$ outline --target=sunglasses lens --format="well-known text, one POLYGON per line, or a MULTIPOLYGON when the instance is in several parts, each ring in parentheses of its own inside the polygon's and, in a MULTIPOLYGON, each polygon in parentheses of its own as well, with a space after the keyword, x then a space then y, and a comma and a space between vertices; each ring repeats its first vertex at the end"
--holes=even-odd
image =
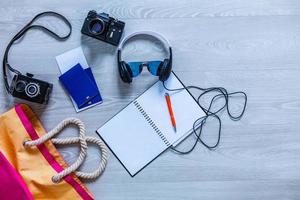
POLYGON ((152 61, 148 62, 148 69, 151 74, 155 76, 158 76, 158 70, 160 66, 162 63, 162 61, 152 61))
POLYGON ((141 73, 143 68, 142 66, 142 62, 129 62, 128 64, 132 72, 132 78, 137 76, 141 73))

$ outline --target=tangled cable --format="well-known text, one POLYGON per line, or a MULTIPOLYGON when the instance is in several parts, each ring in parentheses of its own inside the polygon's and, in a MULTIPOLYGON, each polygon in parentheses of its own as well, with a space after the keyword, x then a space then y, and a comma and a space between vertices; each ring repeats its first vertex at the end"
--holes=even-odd
POLYGON ((176 89, 166 87, 165 82, 163 82, 163 86, 166 90, 171 91, 178 91, 186 89, 188 92, 190 88, 191 89, 195 89, 203 92, 196 99, 199 106, 202 108, 206 115, 197 119, 193 124, 193 132, 196 137, 196 141, 189 150, 185 151, 181 151, 171 146, 171 149, 177 153, 182 154, 187 154, 193 151, 196 146, 200 142, 207 148, 211 150, 216 148, 220 144, 221 135, 222 123, 218 113, 225 109, 230 118, 235 121, 240 120, 242 117, 244 115, 247 103, 247 96, 245 92, 240 91, 229 93, 225 88, 221 87, 202 88, 197 86, 185 86, 182 88, 174 88, 176 89), (207 119, 212 118, 210 117, 217 119, 218 123, 218 137, 216 143, 212 145, 207 144, 206 142, 202 140, 201 136, 204 124, 205 124, 207 119), (231 111, 229 105, 229 99, 235 95, 240 95, 244 98, 244 102, 242 110, 237 116, 234 116, 231 111), (207 108, 201 103, 201 99, 206 95, 213 92, 219 93, 212 97, 208 107, 207 108), (212 111, 213 104, 218 98, 223 98, 225 101, 223 105, 218 109, 216 111, 212 111))
POLYGON ((57 183, 63 178, 73 172, 80 178, 89 179, 93 179, 101 175, 105 168, 107 163, 108 153, 107 147, 105 145, 100 139, 92 137, 85 136, 85 128, 84 124, 81 120, 74 118, 67 118, 61 122, 53 129, 44 135, 39 138, 35 140, 27 141, 23 142, 25 147, 35 146, 43 143, 51 139, 51 142, 55 144, 69 144, 80 143, 80 151, 78 159, 71 165, 62 171, 58 173, 52 177, 52 181, 57 183), (101 161, 99 167, 91 173, 82 172, 80 171, 76 171, 82 164, 87 154, 87 142, 96 144, 100 147, 101 153, 101 161), (61 132, 64 128, 71 124, 73 124, 79 127, 79 137, 62 138, 64 139, 56 138, 52 138, 56 135, 61 132))

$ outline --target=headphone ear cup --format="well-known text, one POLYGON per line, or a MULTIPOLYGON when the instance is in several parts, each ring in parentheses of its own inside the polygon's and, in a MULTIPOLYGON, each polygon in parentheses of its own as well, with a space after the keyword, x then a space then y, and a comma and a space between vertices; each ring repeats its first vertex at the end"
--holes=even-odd
POLYGON ((129 66, 125 61, 121 61, 119 67, 119 73, 121 78, 123 82, 127 83, 131 83, 132 81, 132 74, 131 70, 129 66))
POLYGON ((170 61, 169 59, 165 59, 163 63, 161 65, 158 70, 159 80, 162 81, 166 81, 169 77, 172 70, 172 65, 171 67, 170 61))

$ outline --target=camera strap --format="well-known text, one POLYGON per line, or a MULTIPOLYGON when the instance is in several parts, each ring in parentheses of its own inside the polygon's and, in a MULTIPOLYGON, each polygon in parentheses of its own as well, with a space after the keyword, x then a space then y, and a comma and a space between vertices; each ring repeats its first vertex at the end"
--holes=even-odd
POLYGON ((14 43, 16 41, 20 39, 25 33, 31 29, 38 29, 43 31, 47 33, 55 39, 60 41, 65 40, 70 37, 72 30, 72 26, 70 22, 62 15, 58 13, 50 11, 46 11, 38 14, 27 24, 16 34, 8 44, 5 51, 3 59, 3 78, 5 86, 6 89, 8 93, 10 93, 8 80, 7 79, 7 69, 12 72, 16 74, 22 74, 21 72, 13 68, 8 62, 8 54, 11 47, 14 43), (40 25, 35 25, 33 24, 35 21, 44 16, 54 16, 60 19, 68 26, 70 31, 69 31, 67 35, 63 36, 58 35, 58 34, 44 26, 40 25))

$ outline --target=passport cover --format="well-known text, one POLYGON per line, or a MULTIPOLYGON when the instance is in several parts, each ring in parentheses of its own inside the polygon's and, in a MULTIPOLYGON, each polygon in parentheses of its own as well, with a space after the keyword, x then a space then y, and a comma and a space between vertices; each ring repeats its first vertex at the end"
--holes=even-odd
MULTIPOLYGON (((63 74, 79 63, 82 67, 86 73, 95 85, 96 88, 98 88, 99 94, 93 98, 79 109, 77 105, 73 98, 69 95, 70 98, 72 102, 77 113, 85 110, 95 106, 101 104, 103 100, 100 94, 100 91, 98 87, 92 72, 92 69, 90 68, 84 55, 83 49, 80 46, 76 48, 68 51, 64 53, 57 56, 56 55, 56 60, 61 74, 63 74)), ((67 90, 66 93, 68 93, 67 90)))
POLYGON ((77 104, 78 108, 82 108, 83 107, 87 104, 91 104, 93 99, 97 96, 99 96, 99 91, 97 87, 96 88, 96 84, 95 80, 91 80, 92 73, 91 70, 89 70, 85 71, 80 64, 77 64, 59 77, 59 79, 62 84, 72 98, 75 102, 77 104))
MULTIPOLYGON (((97 94, 99 95, 97 95, 90 101, 81 108, 83 108, 87 106, 89 106, 97 103, 102 102, 102 98, 100 92, 97 94)), ((87 73, 87 74, 91 80, 95 85, 95 86, 97 89, 99 91, 99 89, 96 82, 92 72, 91 68, 87 68, 83 70, 87 73)))

